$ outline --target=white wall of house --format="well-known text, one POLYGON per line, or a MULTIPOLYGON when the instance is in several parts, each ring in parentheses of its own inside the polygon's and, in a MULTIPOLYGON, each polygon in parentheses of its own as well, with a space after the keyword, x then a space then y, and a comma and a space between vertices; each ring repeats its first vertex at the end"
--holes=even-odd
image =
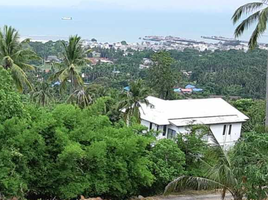
POLYGON ((235 123, 231 124, 223 124, 211 125, 210 128, 212 132, 220 144, 227 146, 233 146, 238 139, 240 138, 241 134, 242 123, 235 123), (225 127, 225 133, 224 130, 224 125, 225 127))
MULTIPOLYGON (((220 144, 225 148, 227 148, 234 145, 236 141, 240 138, 241 134, 242 123, 234 123, 232 124, 220 124, 210 125, 210 128, 212 132, 220 144)), ((169 129, 175 131, 177 135, 178 134, 185 134, 189 133, 189 128, 187 127, 179 127, 172 125, 167 125, 166 127, 166 131, 165 135, 163 132, 164 128, 164 126, 159 126, 152 123, 150 126, 150 122, 143 120, 141 120, 141 124, 145 126, 149 129, 150 127, 154 130, 157 130, 161 132, 157 137, 157 139, 163 139, 167 138, 171 136, 171 134, 169 134, 169 129)))
POLYGON ((141 120, 141 125, 145 126, 149 128, 150 124, 150 122, 143 120, 141 120))

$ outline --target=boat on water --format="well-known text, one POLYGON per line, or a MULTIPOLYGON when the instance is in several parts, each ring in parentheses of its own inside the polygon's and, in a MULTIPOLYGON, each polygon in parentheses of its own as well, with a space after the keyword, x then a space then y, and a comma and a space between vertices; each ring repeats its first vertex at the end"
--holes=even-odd
POLYGON ((63 17, 62 20, 72 20, 72 17, 63 17))

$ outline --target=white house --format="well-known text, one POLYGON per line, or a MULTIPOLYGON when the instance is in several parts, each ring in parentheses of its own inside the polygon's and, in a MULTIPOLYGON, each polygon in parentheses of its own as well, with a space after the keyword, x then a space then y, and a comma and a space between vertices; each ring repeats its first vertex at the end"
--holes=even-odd
POLYGON ((147 98, 151 105, 141 104, 141 124, 151 129, 157 130, 161 132, 157 139, 170 138, 174 138, 178 134, 187 134, 189 131, 189 125, 197 125, 201 124, 209 126, 210 129, 222 147, 227 148, 234 145, 236 141, 240 138, 241 133, 242 123, 249 119, 249 118, 221 98, 200 99, 180 100, 164 100, 150 96, 147 98))

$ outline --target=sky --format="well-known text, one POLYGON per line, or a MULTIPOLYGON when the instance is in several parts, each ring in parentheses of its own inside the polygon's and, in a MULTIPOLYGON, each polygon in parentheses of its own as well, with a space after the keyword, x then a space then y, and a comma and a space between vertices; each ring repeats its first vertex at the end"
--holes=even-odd
POLYGON ((249 2, 253 0, 9 0, 7 1, 0 1, 0 5, 19 6, 37 6, 60 7, 65 7, 88 8, 103 8, 108 9, 108 8, 112 9, 117 8, 117 9, 136 10, 163 10, 170 9, 180 11, 190 11, 188 10, 198 11, 226 12, 234 11, 237 7, 244 4, 249 2))
MULTIPOLYGON (((140 41, 139 38, 148 35, 176 36, 191 39, 201 40, 201 36, 218 36, 233 37, 235 27, 232 23, 231 18, 235 10, 240 6, 253 0, 4 0, 0 0, 0 27, 4 25, 10 25, 16 28, 23 37, 37 38, 45 37, 51 39, 58 38, 66 39, 71 35, 78 34, 84 38, 88 39, 95 38, 103 42, 113 42, 125 40, 131 42, 135 42, 140 41), (61 17, 72 17, 73 21, 63 21, 61 17)), ((249 30, 241 39, 248 40, 250 31, 249 30)))

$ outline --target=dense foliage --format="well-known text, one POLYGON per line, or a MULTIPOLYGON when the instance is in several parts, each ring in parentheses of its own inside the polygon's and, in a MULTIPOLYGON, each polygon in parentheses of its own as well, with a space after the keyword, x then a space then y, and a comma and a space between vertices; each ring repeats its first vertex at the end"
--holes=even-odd
MULTIPOLYGON (((75 106, 66 104, 60 104, 50 109, 31 105, 24 107, 19 95, 13 89, 10 75, 4 69, 0 69, 1 83, 1 101, 5 110, 1 110, 0 139, 0 178, 0 192, 4 198, 8 197, 47 198, 71 199, 83 194, 85 196, 101 196, 119 199, 135 195, 139 195, 142 190, 156 184, 161 184, 158 189, 163 190, 164 185, 173 178, 184 171, 184 163, 185 157, 176 144, 172 141, 161 142, 153 147, 150 145, 154 141, 153 137, 144 137, 141 132, 145 129, 139 125, 128 127, 122 123, 112 124, 107 115, 107 98, 99 98, 90 106, 86 109, 81 109, 75 106), (159 155, 167 147, 166 156, 171 149, 173 153, 169 162, 173 166, 163 163, 159 155), (168 171, 161 172, 166 166, 168 171)), ((152 192, 156 189, 152 188, 152 192)))
MULTIPOLYGON (((93 54, 83 47, 79 36, 70 37, 68 42, 61 41, 42 43, 25 41, 20 44, 17 32, 9 26, 2 33, 8 32, 14 42, 9 43, 14 52, 25 52, 19 56, 4 54, 7 49, 1 48, 0 56, 4 67, 0 67, 0 198, 4 199, 14 197, 34 199, 74 199, 82 195, 87 197, 98 196, 114 199, 126 199, 132 196, 161 193, 169 182, 178 176, 197 181, 194 189, 222 188, 224 195, 227 189, 239 200, 243 195, 251 199, 261 199, 266 197, 267 179, 267 156, 266 150, 268 139, 265 133, 264 122, 265 115, 264 110, 265 102, 258 98, 263 98, 265 91, 265 68, 266 52, 262 50, 245 52, 241 51, 199 51, 187 49, 182 52, 176 51, 161 51, 156 53, 150 50, 141 51, 93 48, 112 63, 87 63, 93 54), (227 154, 219 147, 209 145, 205 142, 209 130, 205 127, 189 127, 190 134, 178 136, 175 141, 166 139, 157 141, 153 130, 148 132, 140 123, 140 103, 150 104, 145 97, 152 95, 167 99, 192 98, 206 97, 213 94, 227 96, 236 96, 230 98, 251 97, 255 99, 242 99, 230 101, 234 106, 251 118, 242 128, 246 132, 231 152, 227 154), (183 87, 190 83, 205 89, 204 93, 183 95, 175 94, 174 88, 183 87), (33 91, 25 90, 23 94, 17 93, 27 86, 34 85, 33 91), (36 54, 44 59, 42 61, 30 59, 30 55, 37 59, 36 54)), ((0 34, 0 47, 7 47, 6 34, 0 34)))
POLYGON ((249 120, 245 123, 243 125, 243 131, 245 132, 256 131, 261 133, 266 131, 264 127, 265 127, 264 123, 265 119, 265 101, 263 100, 242 99, 241 99, 232 102, 235 107, 249 117, 249 120))
POLYGON ((3 69, 3 67, 0 67, 0 116, 0 121, 5 121, 3 120, 9 119, 13 117, 21 117, 25 116, 25 112, 24 105, 22 104, 20 95, 15 91, 15 89, 11 76, 9 72, 3 69))
POLYGON ((153 163, 152 170, 153 168, 153 173, 155 176, 156 180, 153 185, 153 190, 155 190, 161 193, 162 192, 164 187, 172 180, 180 175, 184 174, 185 172, 184 168, 185 162, 185 154, 178 147, 174 141, 166 139, 165 139, 158 141, 153 148, 150 154, 150 159, 153 163))
MULTIPOLYGON (((190 83, 194 84, 199 87, 204 89, 203 97, 210 94, 228 96, 236 96, 252 98, 264 98, 265 94, 265 75, 267 55, 266 51, 258 49, 246 52, 240 50, 218 51, 213 52, 209 51, 200 52, 196 50, 186 49, 181 52, 172 50, 165 53, 155 54, 150 50, 137 51, 127 50, 129 52, 124 54, 121 50, 113 49, 106 49, 94 48, 93 50, 101 53, 101 57, 109 59, 115 64, 99 63, 92 68, 85 68, 81 70, 86 74, 85 82, 96 82, 100 79, 103 84, 107 84, 114 88, 122 88, 126 86, 129 80, 143 79, 148 80, 148 85, 157 91, 162 89, 151 83, 158 83, 155 77, 162 78, 156 74, 158 73, 169 79, 169 81, 160 87, 164 87, 167 83, 169 88, 178 87, 183 87, 190 83), (155 67, 144 68, 140 68, 144 58, 154 60, 155 62, 155 67), (171 69, 161 67, 160 69, 155 71, 157 60, 161 58, 164 63, 160 64, 164 66, 171 64, 171 69), (169 54, 174 61, 167 59, 169 54), (119 74, 114 74, 113 70, 119 71, 119 74), (183 71, 190 72, 189 75, 185 75, 183 71)), ((52 46, 50 42, 43 44, 44 48, 49 48, 50 55, 57 55, 60 59, 63 49, 57 51, 53 50, 61 43, 57 42, 52 46)), ((36 50, 38 55, 41 55, 43 50, 36 48, 36 43, 30 43, 34 50, 36 50)), ((43 45, 38 43, 39 47, 43 45)), ((163 83, 163 81, 158 82, 163 83)))
POLYGON ((139 188, 153 184, 154 177, 149 168, 151 162, 148 157, 146 148, 150 143, 150 139, 135 133, 135 129, 131 128, 121 127, 116 128, 112 127, 108 117, 99 115, 103 112, 104 102, 100 100, 88 109, 82 110, 71 105, 62 105, 56 106, 51 112, 43 108, 38 108, 30 106, 27 110, 32 119, 28 119, 13 118, 1 123, 0 133, 1 143, 0 147, 1 167, 1 177, 0 186, 2 195, 7 197, 14 196, 22 196, 36 198, 39 196, 43 198, 49 198, 56 197, 64 199, 74 198, 82 194, 86 196, 93 196, 97 195, 121 198, 131 195, 139 195, 139 188))
POLYGON ((231 194, 234 200, 243 200, 241 199, 256 200, 265 199, 268 197, 267 188, 267 170, 268 172, 267 163, 268 159, 266 150, 268 139, 266 134, 252 132, 244 135, 238 142, 232 150, 227 152, 223 150, 213 134, 208 134, 212 142, 210 145, 211 147, 210 157, 214 158, 214 162, 210 163, 201 157, 198 159, 203 160, 199 167, 204 169, 204 173, 198 176, 194 175, 184 175, 177 178, 168 184, 165 190, 165 194, 178 189, 188 189, 190 188, 198 190, 206 189, 222 189, 222 199, 224 199, 227 191, 231 194))
POLYGON ((256 200, 263 199, 267 198, 267 183, 268 179, 267 175, 268 169, 268 158, 267 153, 268 137, 267 133, 261 133, 254 132, 245 134, 238 144, 235 147, 232 153, 231 157, 231 161, 235 167, 234 174, 238 177, 240 177, 240 182, 237 186, 245 193, 248 199, 256 200))

